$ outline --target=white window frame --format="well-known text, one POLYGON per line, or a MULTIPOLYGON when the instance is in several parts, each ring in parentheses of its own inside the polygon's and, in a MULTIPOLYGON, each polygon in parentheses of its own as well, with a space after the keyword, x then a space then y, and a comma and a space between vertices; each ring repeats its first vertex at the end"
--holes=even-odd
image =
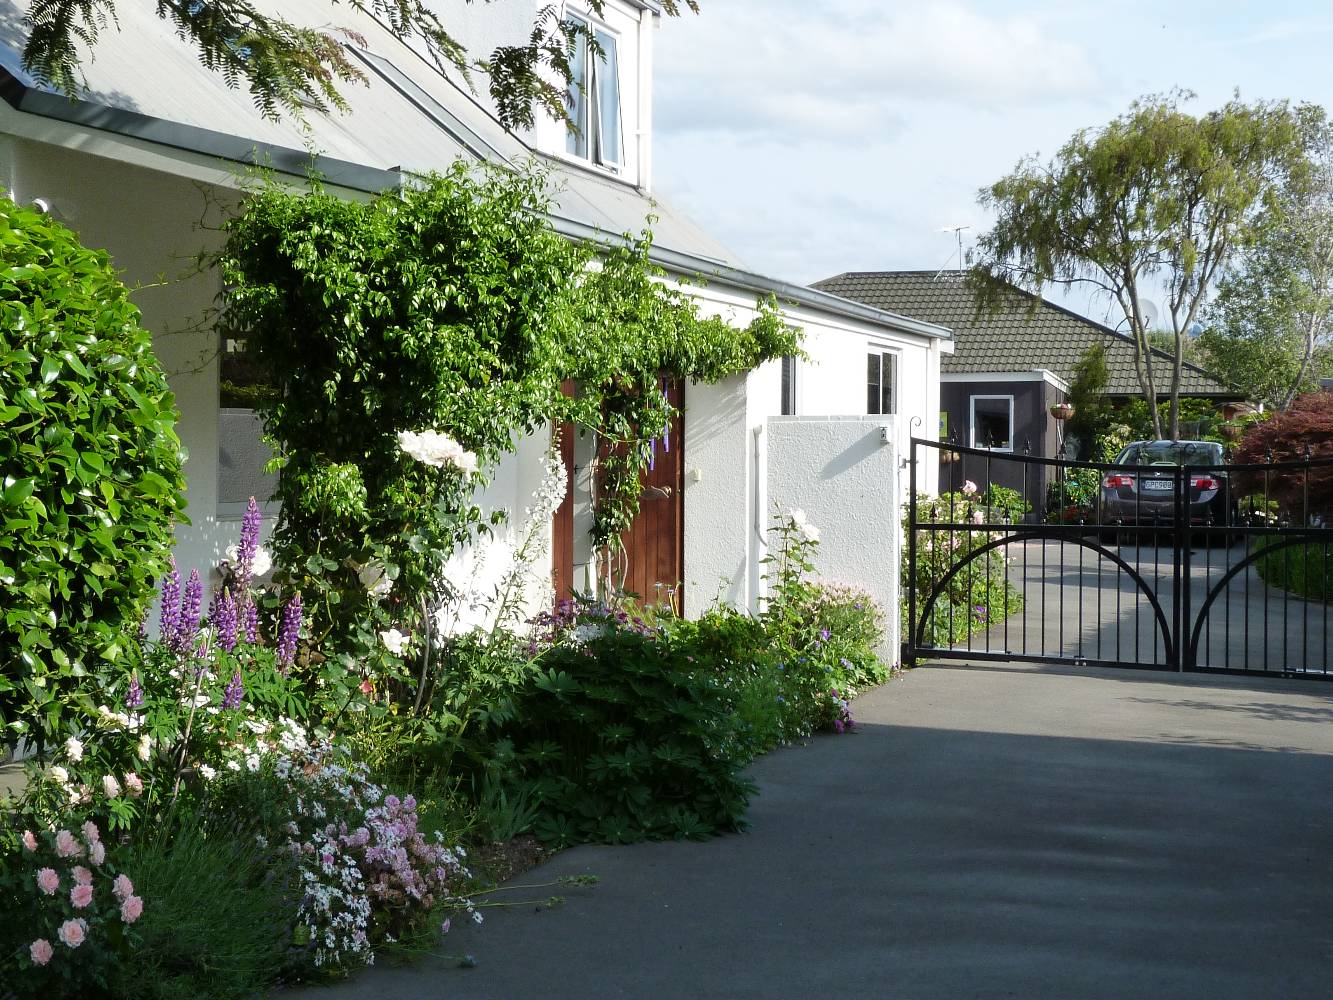
POLYGON ((1015 396, 1011 394, 979 394, 969 396, 969 439, 971 447, 984 449, 1000 453, 1014 453, 1015 417, 1015 396), (996 447, 990 448, 977 441, 976 400, 1002 400, 1008 402, 1009 430, 1007 437, 1009 442, 1009 447, 996 447))
MULTIPOLYGON (((894 357, 892 394, 893 412, 886 414, 881 411, 871 412, 867 404, 867 416, 897 416, 902 410, 901 390, 902 386, 903 354, 901 350, 890 346, 873 343, 866 343, 866 355, 875 354, 880 355, 881 402, 883 389, 883 355, 890 355, 894 357)), ((868 390, 868 383, 862 390, 868 390)))
MULTIPOLYGON (((572 162, 619 176, 625 168, 626 119, 624 105, 624 89, 621 74, 624 47, 622 33, 588 12, 571 6, 564 12, 564 18, 581 20, 590 32, 601 32, 610 36, 615 45, 616 80, 616 98, 618 119, 619 147, 612 152, 616 160, 598 160, 596 151, 601 137, 599 89, 592 83, 597 70, 593 65, 595 58, 587 38, 579 38, 578 43, 584 47, 584 66, 587 85, 583 90, 583 101, 586 111, 587 127, 583 136, 586 152, 581 155, 568 149, 568 137, 558 155, 572 162), (593 124, 595 116, 599 122, 595 129, 593 124), (594 113, 594 103, 599 105, 598 112, 594 113)), ((571 87, 580 85, 586 81, 571 81, 571 87)))

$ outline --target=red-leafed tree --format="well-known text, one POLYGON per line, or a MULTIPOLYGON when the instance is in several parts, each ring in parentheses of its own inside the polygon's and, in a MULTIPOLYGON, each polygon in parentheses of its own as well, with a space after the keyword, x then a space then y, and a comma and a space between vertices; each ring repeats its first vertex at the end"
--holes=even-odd
POLYGON ((1248 492, 1267 493, 1268 498, 1277 501, 1287 516, 1303 519, 1305 515, 1319 515, 1328 520, 1333 514, 1333 392, 1316 391, 1297 397, 1287 410, 1251 427, 1243 438, 1236 452, 1235 461, 1240 464, 1281 463, 1304 463, 1307 457, 1315 460, 1307 469, 1303 464, 1267 472, 1250 472, 1238 477, 1241 488, 1248 492))

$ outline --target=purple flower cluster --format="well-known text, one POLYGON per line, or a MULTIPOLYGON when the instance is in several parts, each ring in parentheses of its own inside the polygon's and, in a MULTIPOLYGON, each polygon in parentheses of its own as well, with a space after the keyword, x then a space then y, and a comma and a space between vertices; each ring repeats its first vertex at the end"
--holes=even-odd
POLYGON ((181 614, 180 607, 180 576, 173 556, 169 557, 171 570, 164 576, 160 590, 161 606, 159 622, 160 635, 163 642, 171 643, 179 630, 181 614))
POLYGON ((302 620, 302 608, 301 595, 297 591, 286 605, 282 614, 279 638, 276 651, 277 661, 281 667, 289 667, 293 661, 299 637, 302 620))
POLYGON ((125 699, 125 704, 126 708, 132 710, 141 707, 144 701, 144 694, 142 686, 136 673, 132 675, 130 684, 125 699))
POLYGON ((253 495, 249 500, 246 512, 242 520, 241 534, 237 550, 237 563, 236 572, 239 591, 242 595, 248 595, 252 566, 258 547, 258 541, 262 517, 253 495))
POLYGON ((197 570, 192 570, 182 596, 179 572, 172 557, 170 570, 163 579, 160 591, 160 641, 168 648, 180 655, 189 655, 199 634, 199 626, 202 607, 203 585, 197 570))
POLYGON ((242 617, 243 630, 247 642, 254 644, 258 642, 258 608, 256 602, 251 598, 246 601, 242 617))
POLYGON ((534 654, 539 644, 549 645, 560 641, 565 636, 585 626, 624 630, 648 637, 656 637, 660 631, 649 625, 639 615, 632 616, 620 607, 594 599, 577 597, 563 599, 557 603, 552 611, 540 613, 528 622, 534 626, 535 641, 529 647, 534 654))
POLYGON ((192 569, 183 593, 179 625, 176 633, 174 645, 178 652, 189 652, 198 634, 202 610, 203 585, 197 569, 192 569))
POLYGON ((215 630, 219 646, 227 652, 234 650, 238 640, 239 619, 236 605, 228 588, 224 587, 215 592, 209 611, 209 620, 215 630))
POLYGON ((240 707, 244 696, 243 680, 238 669, 233 675, 224 691, 224 696, 221 706, 222 710, 231 710, 240 707))

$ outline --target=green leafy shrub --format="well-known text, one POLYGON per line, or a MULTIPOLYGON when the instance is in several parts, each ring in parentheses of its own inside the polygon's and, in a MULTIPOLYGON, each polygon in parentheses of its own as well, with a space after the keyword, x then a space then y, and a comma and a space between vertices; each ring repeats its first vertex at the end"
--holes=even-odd
POLYGON ((1333 545, 1316 543, 1286 547, 1261 554, 1255 565, 1259 576, 1271 586, 1289 591, 1299 596, 1324 601, 1333 600, 1333 545))
POLYGON ((544 841, 560 844, 589 841, 620 843, 667 837, 698 837, 740 828, 752 785, 738 774, 742 762, 735 757, 735 726, 718 678, 692 666, 681 649, 656 630, 633 622, 625 611, 594 603, 569 603, 542 621, 549 630, 536 672, 514 696, 512 720, 493 728, 495 774, 507 775, 516 795, 531 795, 540 805, 541 817, 534 830, 544 841))
MULTIPOLYGON (((1003 547, 997 547, 975 557, 951 579, 938 596, 921 633, 922 643, 932 646, 951 646, 996 624, 1023 607, 1021 592, 1009 583, 1003 547)), ((914 589, 917 623, 910 622, 908 601, 903 600, 902 617, 903 634, 907 637, 927 612, 926 603, 952 570, 977 550, 996 540, 994 532, 951 530, 945 531, 917 530, 916 537, 917 572, 913 578, 906 546, 903 555, 903 581, 914 589)), ((934 497, 919 495, 917 499, 918 520, 923 523, 966 523, 976 520, 980 513, 975 492, 950 492, 934 497)), ((904 518, 904 535, 912 529, 904 518)))
POLYGON ((301 892, 292 860, 278 852, 262 848, 248 829, 242 833, 219 826, 218 820, 191 816, 167 836, 152 838, 128 850, 124 866, 135 873, 136 888, 150 903, 136 927, 140 938, 131 963, 124 964, 115 980, 111 995, 126 1000, 241 1000, 263 995, 281 975, 290 958, 292 924, 301 892))
POLYGON ((136 633, 156 577, 165 568, 173 524, 184 508, 180 450, 173 399, 135 308, 105 253, 82 248, 72 232, 46 217, 0 198, 0 526, 0 713, 6 742, 25 736, 41 744, 73 732, 98 702, 97 676, 125 653, 125 635, 136 633))

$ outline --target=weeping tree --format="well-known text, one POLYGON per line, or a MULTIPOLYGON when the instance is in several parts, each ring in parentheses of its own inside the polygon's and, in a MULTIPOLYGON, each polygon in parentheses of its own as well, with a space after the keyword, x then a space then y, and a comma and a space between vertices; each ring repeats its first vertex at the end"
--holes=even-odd
POLYGON ((1333 340, 1333 129, 1321 114, 1310 113, 1306 122, 1311 169, 1282 191, 1283 210, 1268 219, 1255 240, 1238 254, 1220 280, 1217 299, 1209 313, 1209 328, 1199 340, 1211 369, 1256 400, 1287 410, 1299 394, 1317 387, 1317 352, 1333 340))
MULTIPOLYGON (((573 44, 581 34, 594 44, 588 26, 564 18, 563 4, 547 3, 538 8, 528 37, 500 45, 487 55, 471 55, 457 37, 462 20, 486 15, 461 13, 462 4, 452 4, 454 12, 441 16, 438 4, 417 0, 327 0, 318 24, 303 24, 247 0, 156 0, 156 14, 172 25, 179 36, 194 46, 204 67, 221 74, 233 88, 243 80, 264 114, 275 118, 286 112, 300 119, 304 105, 313 104, 321 111, 346 107, 340 88, 367 80, 343 42, 360 40, 355 29, 336 23, 348 11, 371 16, 398 38, 423 52, 442 70, 455 69, 471 84, 474 71, 484 75, 503 124, 511 128, 532 128, 536 108, 568 121, 564 98, 574 75, 570 59, 573 44)), ((23 18, 28 34, 23 53, 24 68, 40 83, 77 97, 85 90, 79 67, 85 58, 91 58, 106 26, 117 23, 115 0, 32 0, 23 18)), ((698 10, 697 0, 661 0, 661 10, 669 16, 698 10)), ((587 0, 588 10, 602 15, 607 0, 587 0)))
POLYGON ((1159 395, 1169 396, 1168 436, 1178 437, 1180 386, 1189 334, 1228 263, 1284 211, 1288 186, 1301 183, 1308 171, 1307 142, 1309 120, 1322 117, 1321 110, 1278 102, 1243 103, 1236 98, 1217 110, 1195 117, 1181 106, 1194 95, 1178 92, 1141 99, 1104 127, 1077 132, 1046 165, 1031 157, 979 195, 982 203, 996 214, 995 226, 979 240, 981 259, 971 275, 982 309, 1001 300, 1013 284, 1039 294, 1047 286, 1096 288, 1117 306, 1134 345, 1135 372, 1157 436, 1164 436, 1157 405, 1159 395), (1148 296, 1164 295, 1170 362, 1166 371, 1152 353, 1152 318, 1144 307, 1148 296))

